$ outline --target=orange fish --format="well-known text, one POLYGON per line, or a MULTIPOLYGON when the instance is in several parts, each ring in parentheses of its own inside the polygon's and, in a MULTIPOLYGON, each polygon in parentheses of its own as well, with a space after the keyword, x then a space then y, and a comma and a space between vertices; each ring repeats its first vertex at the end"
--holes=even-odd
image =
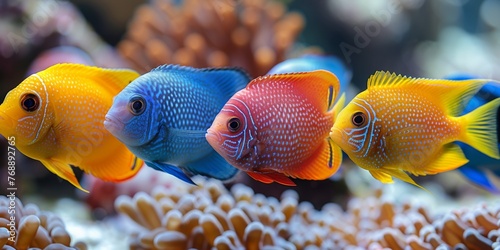
POLYGON ((288 177, 312 180, 320 180, 328 178, 336 172, 341 162, 342 154, 340 148, 333 144, 328 135, 338 108, 343 105, 343 101, 337 102, 336 106, 332 108, 338 94, 340 86, 337 77, 328 71, 319 70, 302 73, 279 74, 260 77, 251 81, 246 88, 236 93, 224 106, 208 130, 206 137, 210 145, 232 165, 245 172, 253 178, 264 183, 276 182, 286 185, 295 185, 288 177))
POLYGON ((142 165, 142 161, 138 160, 126 147, 106 130, 103 124, 106 113, 111 106, 113 99, 126 85, 139 76, 135 71, 121 69, 103 69, 95 67, 76 64, 58 64, 28 77, 15 88, 8 93, 4 101, 0 106, 0 134, 7 138, 13 137, 17 148, 28 157, 41 161, 51 172, 68 181, 81 190, 86 191, 80 185, 73 172, 71 166, 76 166, 90 174, 104 180, 117 182, 125 180, 135 175, 142 165))
POLYGON ((436 174, 454 169, 466 164, 468 160, 458 145, 453 141, 460 141, 470 145, 485 154, 496 159, 500 158, 497 145, 496 122, 497 111, 500 104, 500 97, 463 116, 458 116, 468 101, 488 80, 480 80, 476 79, 460 81, 412 78, 400 76, 384 72, 377 72, 369 78, 367 90, 357 95, 339 114, 332 129, 330 136, 355 163, 370 172, 373 177, 384 183, 393 183, 392 177, 396 177, 406 182, 419 186, 408 176, 407 172, 416 175, 436 174))

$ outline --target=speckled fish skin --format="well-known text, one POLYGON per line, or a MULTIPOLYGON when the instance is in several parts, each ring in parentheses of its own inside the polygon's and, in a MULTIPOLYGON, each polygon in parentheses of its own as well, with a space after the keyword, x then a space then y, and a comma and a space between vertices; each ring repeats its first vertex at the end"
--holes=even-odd
POLYGON ((470 145, 490 157, 499 158, 496 134, 496 115, 500 99, 496 99, 464 116, 458 116, 464 107, 463 103, 469 100, 487 80, 475 79, 464 81, 412 78, 397 76, 388 72, 377 72, 368 79, 368 88, 353 99, 339 114, 330 135, 334 142, 342 148, 357 165, 368 170, 377 179, 384 183, 392 183, 393 176, 418 186, 408 175, 407 172, 417 175, 435 174, 457 168, 468 162, 461 149, 453 142, 460 141, 470 145))
POLYGON ((184 181, 193 184, 190 176, 197 174, 222 180, 228 180, 235 176, 239 171, 229 164, 210 147, 205 138, 205 132, 226 101, 235 93, 246 86, 250 80, 246 73, 238 69, 228 68, 199 69, 174 65, 165 65, 156 68, 136 79, 115 98, 113 105, 106 116, 105 126, 110 132, 127 145, 130 150, 145 161, 147 165, 155 169, 171 174, 184 181), (145 109, 139 114, 132 109, 132 103, 141 102, 145 109))
MULTIPOLYGON (((498 184, 498 180, 500 177, 500 160, 488 157, 472 147, 466 144, 459 142, 457 142, 464 152, 465 155, 470 161, 466 164, 458 169, 469 181, 493 193, 500 193, 499 187, 495 184, 495 180, 498 184)), ((479 107, 497 98, 500 98, 500 83, 494 82, 488 82, 472 97, 461 114, 463 115, 469 113, 479 107)), ((461 74, 448 77, 446 78, 452 80, 464 80, 473 79, 473 76, 461 74)), ((497 112, 497 135, 500 134, 500 108, 497 112)), ((497 142, 500 151, 500 137, 497 142)))
POLYGON ((234 166, 246 172, 253 178, 265 183, 277 182, 286 185, 295 185, 288 177, 315 180, 325 179, 334 174, 340 165, 342 151, 328 140, 328 134, 333 122, 335 110, 332 106, 338 94, 339 86, 338 80, 332 73, 322 70, 310 72, 287 74, 268 75, 254 79, 247 87, 234 95, 224 106, 207 133, 207 139, 214 149, 234 166), (235 121, 239 124, 237 130, 230 124, 235 121))
POLYGON ((41 161, 49 170, 85 192, 76 178, 70 165, 76 166, 88 173, 106 181, 122 181, 130 178, 135 175, 142 165, 132 153, 106 130, 102 123, 107 110, 111 107, 113 97, 131 81, 140 75, 134 71, 123 69, 106 69, 76 64, 58 64, 47 69, 29 76, 15 88, 8 93, 0 108, 0 134, 6 137, 14 136, 17 148, 28 157, 41 161))

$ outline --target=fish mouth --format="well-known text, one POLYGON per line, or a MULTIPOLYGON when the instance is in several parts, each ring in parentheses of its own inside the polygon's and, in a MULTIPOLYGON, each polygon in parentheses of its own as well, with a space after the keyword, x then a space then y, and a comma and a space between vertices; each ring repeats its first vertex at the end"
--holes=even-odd
POLYGON ((221 137, 220 133, 217 132, 212 129, 208 129, 206 134, 205 136, 208 142, 213 146, 221 142, 222 141, 222 137, 221 137))
POLYGON ((329 136, 337 145, 345 139, 347 139, 347 135, 341 130, 335 127, 332 127, 329 136))
POLYGON ((104 127, 110 132, 115 135, 116 134, 123 130, 125 126, 125 124, 120 121, 120 120, 113 116, 108 114, 108 115, 105 116, 104 127))

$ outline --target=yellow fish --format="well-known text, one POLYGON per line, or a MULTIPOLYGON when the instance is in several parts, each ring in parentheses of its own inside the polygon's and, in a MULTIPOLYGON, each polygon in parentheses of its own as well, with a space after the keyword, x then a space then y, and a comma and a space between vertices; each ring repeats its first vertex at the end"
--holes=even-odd
POLYGON ((467 102, 488 80, 477 79, 458 81, 404 77, 380 71, 369 77, 367 90, 360 93, 340 112, 332 128, 330 137, 356 164, 370 172, 373 177, 384 183, 393 183, 392 177, 396 177, 404 181, 421 187, 410 178, 406 172, 416 175, 435 174, 455 169, 468 162, 459 146, 452 142, 461 141, 494 158, 500 158, 497 145, 496 124, 497 111, 500 104, 500 97, 465 115, 458 117, 467 102))
POLYGON ((142 166, 142 161, 138 160, 127 148, 104 128, 105 114, 112 105, 113 97, 140 74, 133 71, 122 69, 106 69, 76 64, 58 64, 28 77, 15 88, 8 93, 0 107, 0 134, 7 138, 14 137, 16 146, 22 153, 31 158, 41 161, 51 172, 68 181, 81 190, 86 191, 80 185, 74 174, 71 166, 76 166, 88 173, 103 180, 116 182, 125 180, 135 175, 142 166))

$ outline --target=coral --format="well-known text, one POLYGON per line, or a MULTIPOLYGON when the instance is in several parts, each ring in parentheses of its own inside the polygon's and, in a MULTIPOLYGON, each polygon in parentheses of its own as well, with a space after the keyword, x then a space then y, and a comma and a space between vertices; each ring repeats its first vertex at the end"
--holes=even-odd
POLYGON ((285 54, 294 42, 304 25, 304 19, 299 13, 293 12, 287 13, 283 4, 274 1, 262 0, 234 0, 192 0, 182 1, 182 5, 176 5, 167 0, 156 0, 139 8, 129 26, 125 39, 118 44, 119 53, 130 62, 135 70, 144 73, 161 64, 172 63, 197 67, 220 66, 238 66, 244 68, 254 77, 264 75, 275 64, 285 59, 285 54))
POLYGON ((41 211, 35 204, 27 204, 25 207, 18 198, 14 197, 0 196, 0 247, 3 249, 17 249, 19 250, 31 248, 46 249, 87 249, 86 244, 78 242, 71 246, 71 238, 65 228, 63 221, 57 216, 51 212, 41 211), (15 231, 14 241, 11 241, 15 231))
POLYGON ((487 249, 496 244, 500 245, 500 206, 495 207, 479 206, 474 209, 462 209, 432 217, 425 207, 408 203, 397 203, 382 195, 380 190, 373 196, 366 198, 355 198, 351 199, 346 210, 333 203, 326 204, 321 210, 315 210, 309 202, 298 202, 298 194, 292 190, 285 191, 280 199, 270 198, 254 193, 252 189, 241 184, 235 184, 229 192, 219 181, 210 180, 205 182, 197 181, 201 185, 189 187, 157 188, 149 195, 143 192, 137 193, 134 197, 120 196, 115 202, 116 209, 141 226, 141 230, 132 233, 130 249, 185 249, 189 248, 204 249, 272 249, 277 246, 281 249, 385 249, 423 249, 450 248, 487 249))

